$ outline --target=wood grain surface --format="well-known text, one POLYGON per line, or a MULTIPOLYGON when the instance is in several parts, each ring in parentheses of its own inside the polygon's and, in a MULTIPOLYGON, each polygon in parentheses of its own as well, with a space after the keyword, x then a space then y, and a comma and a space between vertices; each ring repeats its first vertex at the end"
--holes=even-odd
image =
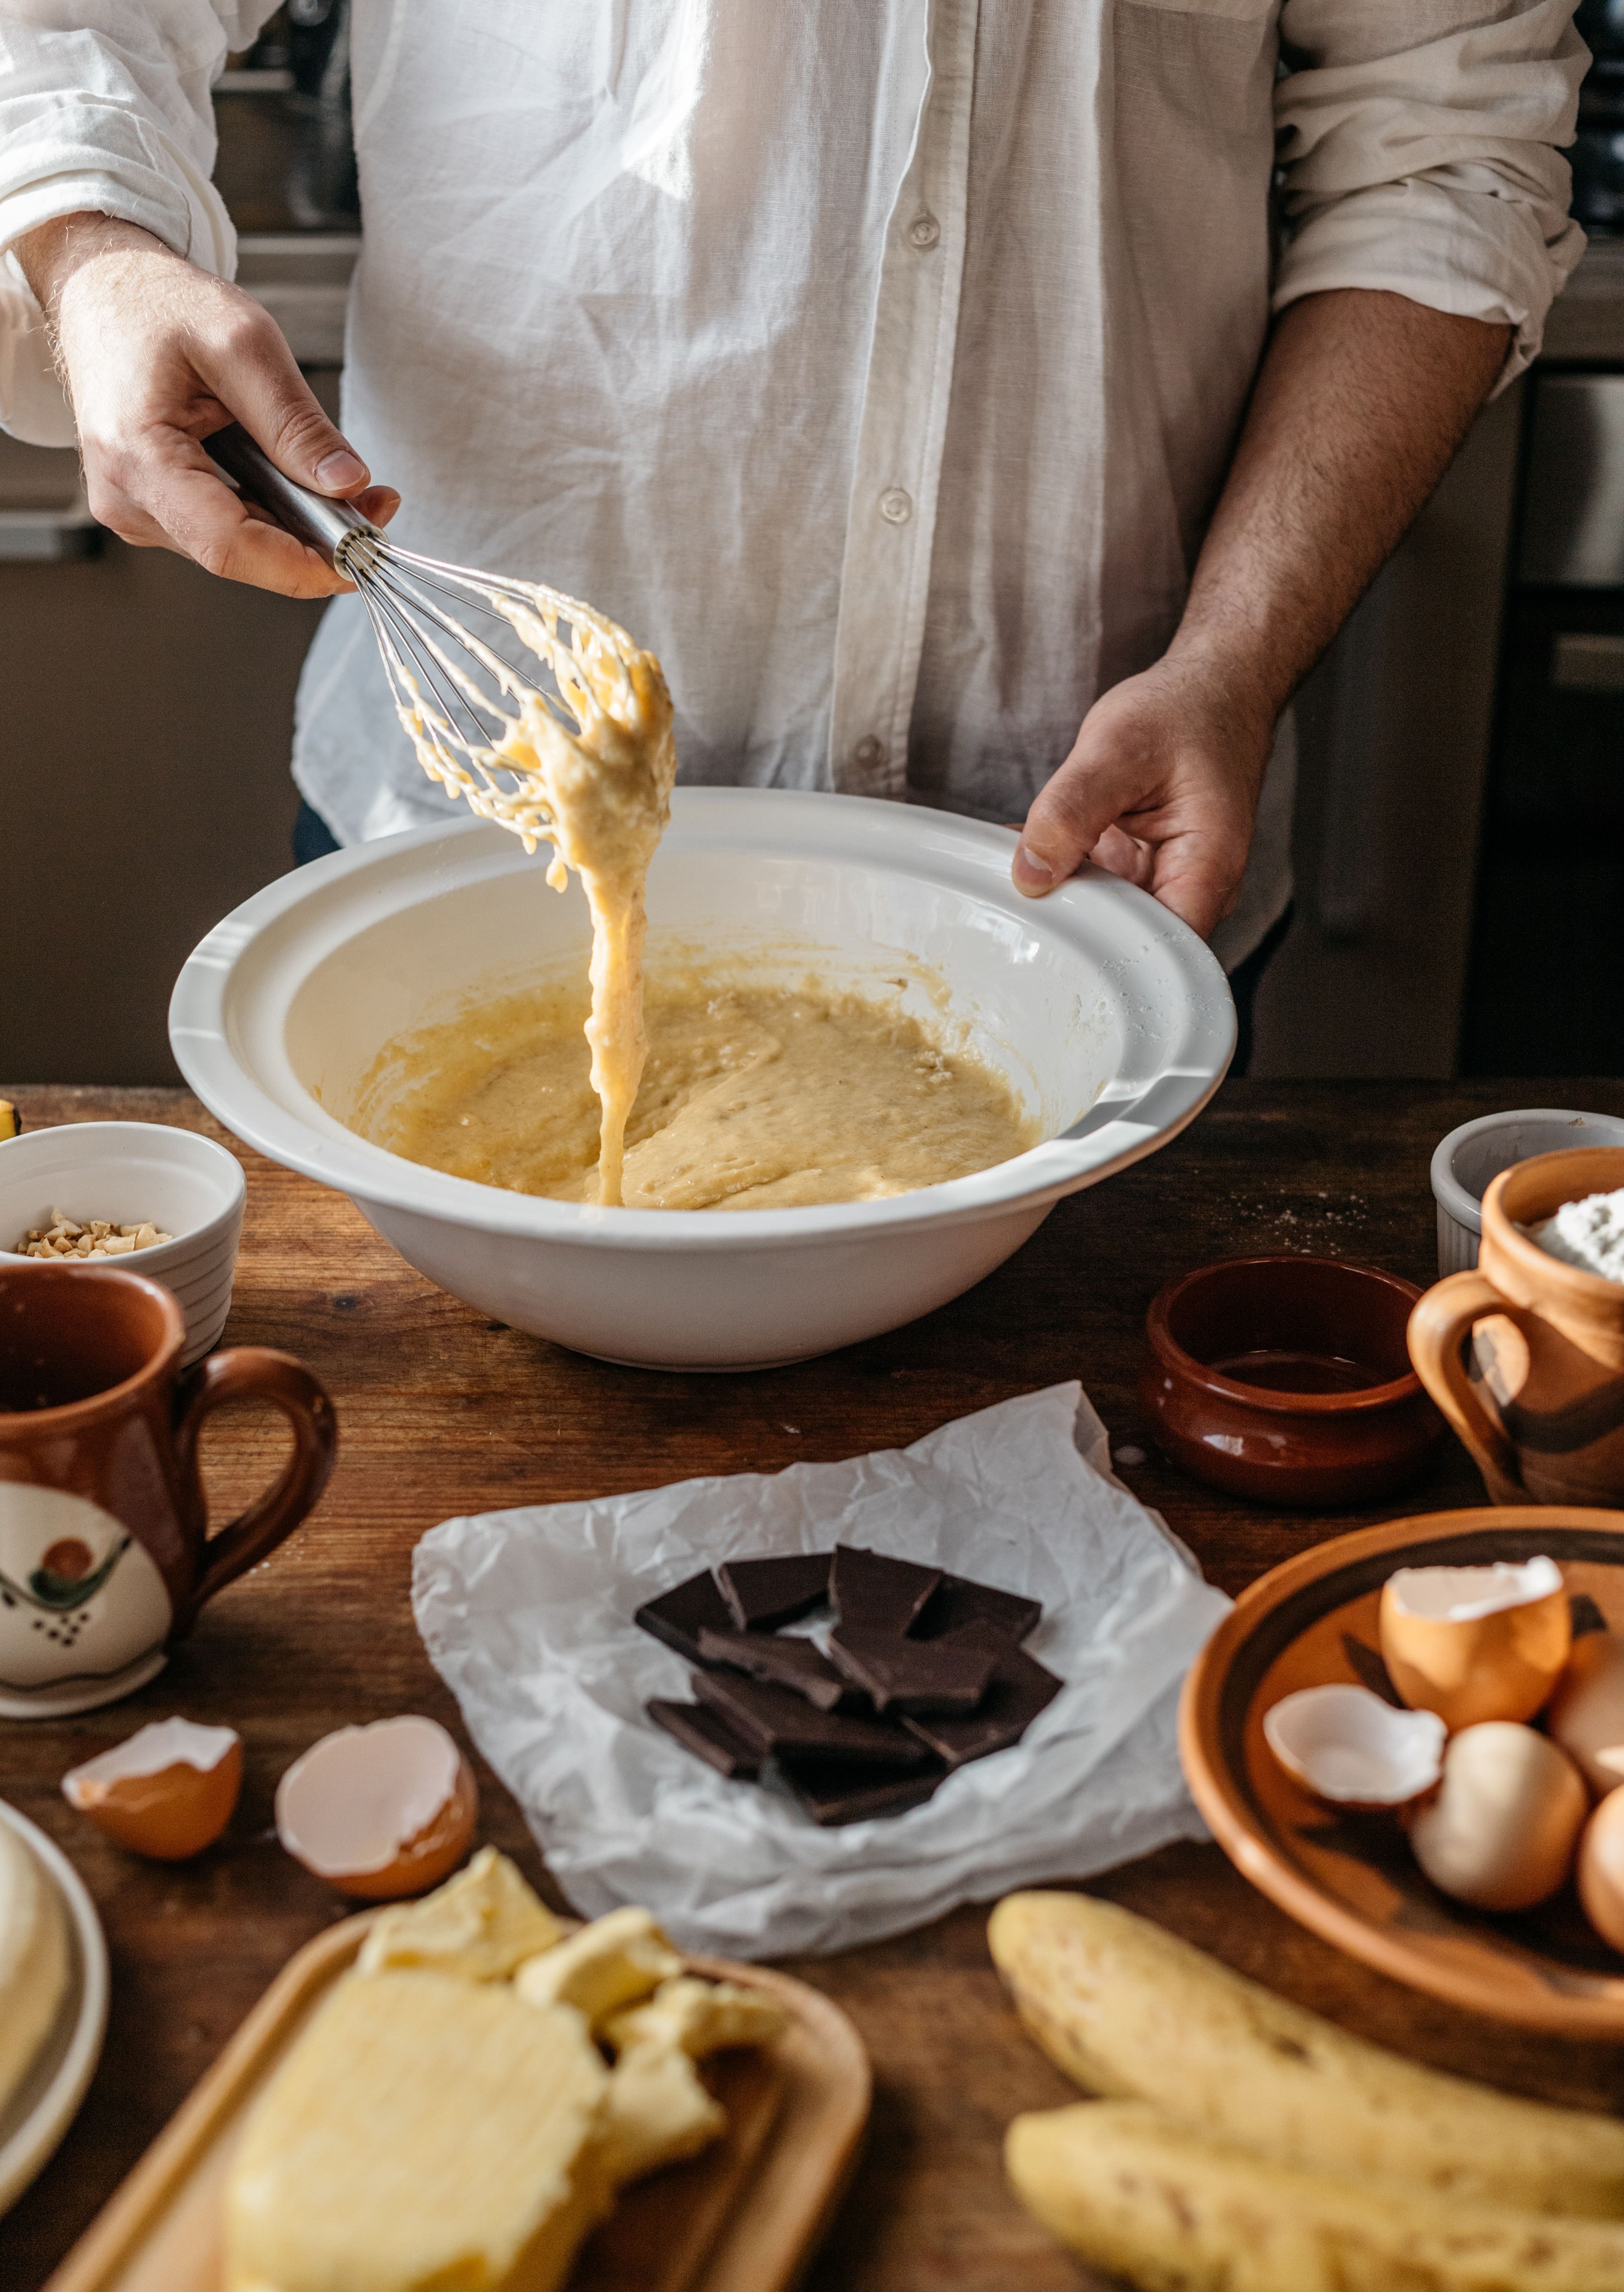
MULTIPOLYGON (((1219 1255, 1291 1249, 1358 1258, 1426 1284, 1436 1276, 1428 1158, 1439 1136, 1469 1116, 1511 1105, 1571 1105, 1624 1115, 1624 1084, 1524 1080, 1504 1084, 1229 1084, 1186 1137, 1135 1169, 1063 1203, 1018 1255, 968 1296, 912 1327, 814 1364, 736 1377, 665 1376, 600 1365, 486 1320, 414 1274, 344 1200, 248 1154, 249 1207, 228 1341, 286 1347, 326 1383, 341 1418, 339 1467, 318 1513, 280 1552, 219 1598, 160 1679, 121 1706, 63 1722, 0 1724, 0 1792, 61 1843, 86 1879, 109 1932, 115 1987, 107 2051, 84 2109, 55 2160, 0 2226, 0 2278, 9 2292, 35 2292, 294 1949, 344 1910, 278 1848, 270 1828, 270 1798, 282 1768, 326 1729, 410 1709, 460 1724, 418 1642, 408 1606, 409 1553, 419 1536, 448 1514, 648 1487, 695 1474, 775 1468, 908 1443, 949 1418, 1069 1376, 1080 1376, 1117 1443, 1146 1447, 1134 1398, 1146 1305, 1165 1279, 1219 1255), (62 1771, 172 1710, 241 1730, 248 1755, 245 1799, 226 1841, 190 1866, 145 1866, 100 1839, 59 1796, 62 1771)), ((792 1966, 852 2014, 873 2057, 877 2100, 866 2155, 808 2283, 830 2292, 1071 2292, 1091 2281, 1011 2199, 1001 2179, 1001 2140, 1011 2115, 1073 2097, 1016 2025, 985 1954, 984 1910, 971 1907, 886 1945, 792 1966)), ((1418 2057, 1549 2099, 1615 2110, 1624 2098, 1618 2053, 1517 2032, 1392 1986, 1295 1926, 1242 1882, 1212 1845, 1173 1848, 1091 1883, 1282 1992, 1418 2057)), ((1465 1455, 1452 1446, 1404 1497, 1349 1515, 1268 1513, 1202 1489, 1155 1457, 1121 1468, 1229 1591, 1323 1537, 1377 1518, 1484 1501, 1465 1455)), ((176 1122, 230 1142, 184 1093, 1 1088, 32 1126, 115 1117, 176 1122)), ((217 1518, 228 1517, 276 1468, 285 1436, 268 1411, 226 1411, 204 1439, 217 1518)), ((482 1829, 559 1901, 510 1796, 481 1765, 482 1829)))

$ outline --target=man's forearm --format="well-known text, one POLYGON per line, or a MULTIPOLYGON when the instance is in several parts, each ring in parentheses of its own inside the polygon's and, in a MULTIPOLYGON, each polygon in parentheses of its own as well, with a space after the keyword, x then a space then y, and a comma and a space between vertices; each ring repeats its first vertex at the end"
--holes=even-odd
POLYGON ((1430 494, 1500 368, 1509 329, 1436 312, 1388 293, 1347 289, 1305 298, 1289 308, 1273 332, 1177 635, 1163 658, 1106 690, 1089 710, 1070 754, 1033 803, 1011 870, 1017 889, 1036 897, 1089 859, 1146 886, 1202 934, 1233 908, 1242 879, 1257 802, 1278 714, 1430 494))
POLYGON ((1345 289, 1306 297, 1289 308, 1276 325, 1256 383, 1234 461, 1198 562, 1188 601, 1168 658, 1205 666, 1236 685, 1235 700, 1276 715, 1323 651, 1435 487, 1499 371, 1510 329, 1437 311, 1389 293, 1345 289))

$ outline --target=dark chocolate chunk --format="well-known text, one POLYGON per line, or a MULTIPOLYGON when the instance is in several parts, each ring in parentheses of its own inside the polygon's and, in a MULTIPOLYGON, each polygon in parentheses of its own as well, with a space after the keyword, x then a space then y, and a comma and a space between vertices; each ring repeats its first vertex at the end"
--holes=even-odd
POLYGON ((844 1676, 808 1639, 756 1633, 716 1632, 706 1627, 699 1634, 700 1653, 707 1663, 720 1663, 760 1679, 787 1687, 822 1710, 868 1711, 872 1707, 864 1686, 844 1676))
POLYGON ((912 1627, 912 1635, 926 1640, 935 1639, 977 1621, 986 1621, 1017 1643, 1029 1635, 1042 1616, 1041 1602, 947 1573, 925 1606, 912 1627))
POLYGON ((942 1580, 941 1571, 844 1545, 836 1546, 830 1571, 829 1593, 842 1626, 866 1632, 905 1634, 942 1580))
POLYGON ((924 1763, 926 1753, 896 1722, 820 1711, 788 1689, 722 1670, 695 1674, 693 1685, 698 1697, 761 1754, 906 1768, 924 1763))
POLYGON ((769 1631, 805 1616, 828 1597, 830 1554, 816 1554, 765 1557, 722 1563, 716 1574, 731 1614, 730 1619, 741 1631, 769 1631))
POLYGON ((929 1800, 945 1776, 945 1769, 935 1760, 927 1768, 903 1771, 832 1766, 823 1762, 784 1761, 781 1771, 799 1801, 816 1822, 824 1827, 835 1827, 880 1816, 897 1814, 929 1800))
POLYGON ((954 1640, 922 1642, 886 1634, 855 1632, 843 1626, 831 1637, 829 1651, 833 1665, 869 1692, 880 1713, 961 1715, 976 1711, 990 1683, 997 1664, 997 1650, 979 1649, 954 1640))
POLYGON ((649 1717, 682 1746, 729 1779, 756 1780, 760 1771, 760 1755, 715 1713, 699 1705, 656 1699, 645 1705, 649 1717))
POLYGON ((1063 1683, 994 1627, 984 1621, 969 1625, 954 1635, 953 1643, 995 1653, 998 1661, 982 1703, 974 1714, 962 1717, 909 1716, 902 1723, 954 1768, 1015 1744, 1062 1688, 1063 1683))
POLYGON ((702 1662, 697 1636, 703 1627, 728 1630, 734 1621, 710 1570, 704 1570, 637 1609, 633 1621, 692 1664, 702 1662))

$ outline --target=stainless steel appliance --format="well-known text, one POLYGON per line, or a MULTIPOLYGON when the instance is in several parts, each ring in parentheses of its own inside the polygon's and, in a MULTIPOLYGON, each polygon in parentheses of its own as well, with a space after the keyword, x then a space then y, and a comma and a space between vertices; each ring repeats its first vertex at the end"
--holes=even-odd
POLYGON ((1530 391, 1518 528, 1505 622, 1462 1045, 1464 1071, 1512 1075, 1624 1072, 1624 371, 1543 371, 1530 391))

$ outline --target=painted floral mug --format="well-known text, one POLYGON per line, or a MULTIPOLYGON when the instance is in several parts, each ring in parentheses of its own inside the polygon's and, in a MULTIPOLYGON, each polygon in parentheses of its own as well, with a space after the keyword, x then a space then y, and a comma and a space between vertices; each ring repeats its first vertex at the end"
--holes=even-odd
POLYGON ((1410 1317, 1409 1344, 1413 1368, 1479 1466, 1491 1502, 1624 1505, 1624 1285, 1554 1257, 1526 1231, 1572 1199, 1624 1188, 1624 1149, 1567 1149, 1520 1162, 1494 1178, 1482 1199, 1482 1249, 1477 1270, 1453 1274, 1425 1293, 1410 1317), (1471 1366, 1463 1356, 1469 1335, 1471 1366))
POLYGON ((179 1365, 186 1328, 176 1300, 157 1283, 122 1269, 28 1263, 0 1271, 0 1717, 55 1717, 109 1703, 152 1678, 208 1599, 278 1545, 316 1505, 330 1473, 335 1447, 334 1411, 320 1384, 291 1356, 252 1346, 214 1353, 184 1376, 179 1365), (203 1421, 225 1401, 260 1398, 280 1408, 293 1430, 294 1449, 279 1479, 229 1525, 211 1537, 196 1453, 203 1421))

